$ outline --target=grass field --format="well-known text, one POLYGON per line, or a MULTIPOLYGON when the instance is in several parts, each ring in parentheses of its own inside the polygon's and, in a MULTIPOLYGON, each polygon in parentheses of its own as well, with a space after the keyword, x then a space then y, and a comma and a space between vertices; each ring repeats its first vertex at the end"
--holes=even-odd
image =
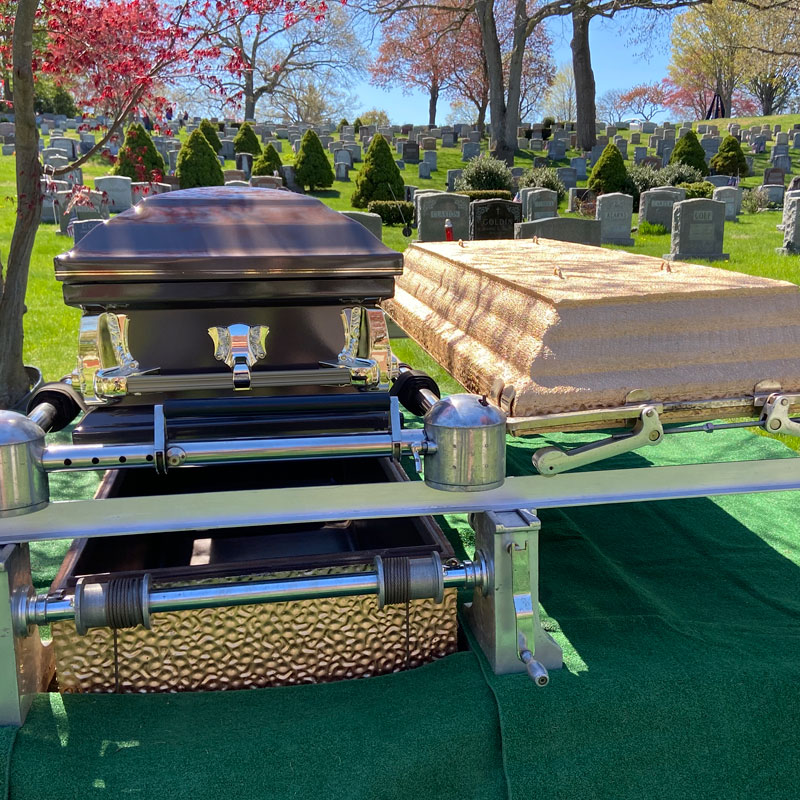
MULTIPOLYGON (((25 352, 27 361, 40 367, 48 380, 57 379, 73 369, 76 349, 79 311, 64 306, 60 287, 53 276, 53 257, 69 248, 71 241, 57 234, 54 225, 40 225, 32 258, 27 299, 28 311, 25 318, 25 352)), ((756 215, 742 215, 739 222, 725 224, 725 251, 730 253, 731 261, 715 264, 723 268, 800 283, 800 259, 776 255, 775 248, 781 246, 782 238, 775 226, 780 220, 780 212, 763 212, 756 215)), ((13 228, 15 184, 13 156, 0 157, 0 258, 6 258, 13 228)), ((446 189, 446 171, 463 167, 459 148, 438 149, 438 168, 429 179, 418 179, 416 165, 407 165, 402 174, 405 182, 423 188, 446 189)), ((351 208, 350 199, 355 184, 352 180, 347 182, 338 181, 329 189, 313 193, 332 208, 342 210, 351 208)), ((669 235, 653 236, 636 233, 633 251, 659 257, 669 251, 669 235)), ((384 226, 384 243, 399 251, 404 250, 410 240, 403 237, 399 226, 384 226)), ((108 164, 95 159, 83 167, 85 184, 108 172, 108 164)), ((735 120, 743 125, 766 121, 771 123, 780 122, 786 131, 800 120, 800 115, 753 120, 735 120)), ((530 151, 519 151, 515 163, 519 166, 529 166, 535 154, 530 151)), ((294 155, 286 141, 281 156, 284 163, 293 163, 294 155)), ((768 155, 756 157, 756 175, 767 164, 768 155)), ((722 133, 729 121, 717 121, 722 133)), ((759 182, 758 176, 744 181, 753 185, 759 182)), ((351 174, 354 179, 361 165, 357 164, 351 174)), ((622 136, 629 137, 631 131, 621 131, 622 136)), ((567 158, 578 153, 568 150, 567 158)), ((564 203, 559 213, 564 213, 564 203)))

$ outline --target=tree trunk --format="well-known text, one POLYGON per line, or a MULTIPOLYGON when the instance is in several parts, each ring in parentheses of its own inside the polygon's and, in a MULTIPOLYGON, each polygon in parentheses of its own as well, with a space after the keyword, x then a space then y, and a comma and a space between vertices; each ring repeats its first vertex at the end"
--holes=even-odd
POLYGON ((254 92, 254 86, 253 71, 250 69, 244 71, 244 119, 255 119, 255 110, 256 100, 254 92))
POLYGON ((485 101, 478 106, 477 126, 482 138, 485 132, 485 123, 488 101, 485 101))
POLYGON ((13 35, 13 70, 15 109, 17 205, 16 218, 5 274, 0 280, 0 407, 10 407, 28 391, 28 379, 23 364, 23 318, 30 260, 41 212, 40 170, 38 152, 38 133, 35 122, 34 106, 33 53, 33 30, 35 14, 40 0, 18 0, 13 35))
POLYGON ((435 127, 436 114, 439 94, 439 87, 438 82, 435 80, 431 82, 429 101, 429 124, 431 127, 435 127))
POLYGON ((573 69, 575 82, 577 113, 577 148, 588 152, 596 143, 596 129, 595 82, 591 62, 589 39, 589 24, 592 17, 590 9, 583 4, 572 11, 573 35, 571 46, 573 57, 573 69))
POLYGON ((526 0, 517 0, 515 7, 515 18, 514 39, 508 70, 508 99, 506 93, 502 54, 494 17, 493 0, 476 0, 475 11, 481 32, 489 83, 489 106, 491 118, 491 137, 489 147, 493 156, 512 166, 516 147, 516 130, 519 119, 519 88, 521 84, 522 60, 525 40, 526 0))

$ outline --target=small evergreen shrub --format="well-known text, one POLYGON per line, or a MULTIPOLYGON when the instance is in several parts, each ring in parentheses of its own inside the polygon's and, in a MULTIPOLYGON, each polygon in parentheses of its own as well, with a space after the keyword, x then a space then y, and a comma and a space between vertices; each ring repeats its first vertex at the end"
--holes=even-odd
POLYGON ((414 204, 410 202, 405 202, 383 201, 373 200, 367 204, 367 211, 371 213, 376 213, 381 217, 383 224, 390 225, 399 225, 406 224, 411 225, 414 219, 414 204))
POLYGON ((353 124, 354 129, 356 134, 358 134, 359 130, 360 127, 364 125, 360 117, 357 117, 353 124))
POLYGON ((513 184, 512 174, 508 166, 504 161, 494 158, 488 152, 483 152, 478 156, 471 159, 464 168, 461 176, 456 182, 455 187, 458 191, 483 190, 500 190, 511 191, 513 184))
POLYGON ((749 171, 746 159, 742 150, 740 142, 733 135, 728 135, 723 140, 720 145, 718 152, 711 158, 710 165, 713 170, 716 174, 738 176, 742 177, 747 176, 749 171))
POLYGON ((587 183, 588 188, 598 193, 630 192, 632 183, 628 175, 621 153, 614 143, 608 143, 592 170, 587 183))
POLYGON ((567 196, 567 192, 566 188, 557 175, 555 168, 543 167, 535 167, 526 171, 520 179, 519 184, 520 189, 525 188, 546 188, 557 192, 559 202, 563 201, 567 196))
POLYGON ((218 135, 218 130, 209 120, 203 119, 198 127, 198 128, 205 136, 216 155, 222 150, 222 145, 218 135))
POLYGON ((462 190, 455 193, 468 196, 471 201, 493 199, 512 200, 512 193, 508 190, 462 190))
POLYGON ((690 183, 686 182, 678 184, 678 187, 686 189, 686 199, 696 199, 701 198, 708 199, 712 198, 715 187, 712 183, 706 181, 690 183))
POLYGON ((279 154, 270 142, 261 155, 254 160, 252 171, 252 175, 257 176, 273 176, 276 172, 280 177, 282 174, 281 168, 282 162, 279 154))
POLYGON ((663 235, 668 233, 667 229, 662 224, 651 223, 647 221, 641 221, 638 226, 638 233, 646 235, 663 235))
POLYGON ((224 186, 224 179, 222 167, 216 154, 202 131, 198 127, 188 138, 181 148, 178 156, 176 173, 181 189, 209 186, 224 186))
POLYGON ((356 208, 365 208, 372 200, 398 200, 404 196, 404 183, 388 143, 381 134, 374 134, 364 158, 364 163, 357 175, 355 181, 355 189, 351 197, 351 203, 356 208))
POLYGON ((343 127, 348 126, 349 126, 349 123, 346 118, 342 118, 339 123, 337 127, 337 133, 341 134, 343 127))
POLYGON ((133 123, 128 127, 123 144, 118 154, 117 160, 112 170, 112 174, 128 177, 135 182, 146 182, 159 181, 165 172, 165 167, 163 159, 156 149, 153 141, 141 124, 133 123))
POLYGON ((677 142, 672 152, 669 163, 670 165, 677 164, 684 164, 693 167, 699 171, 702 177, 709 175, 709 170, 705 160, 705 153, 694 131, 690 130, 677 142))
POLYGON ((766 193, 760 189, 756 188, 744 191, 742 198, 741 208, 743 212, 750 214, 758 213, 762 208, 766 208, 768 204, 766 193))
POLYGON ((549 139, 552 134, 552 128, 555 124, 555 120, 553 116, 549 116, 544 118, 542 122, 543 126, 542 135, 543 140, 549 139))
POLYGON ((318 188, 326 188, 332 186, 334 181, 334 174, 332 166, 317 134, 312 130, 307 130, 302 139, 295 163, 295 179, 300 186, 308 186, 311 192, 318 188))
POLYGON ((251 153, 255 158, 261 155, 262 150, 258 138, 250 124, 246 122, 240 126, 233 141, 234 153, 251 153))
POLYGON ((701 182, 704 176, 701 171, 693 167, 682 163, 674 164, 670 164, 656 171, 660 182, 655 185, 668 186, 676 186, 681 183, 694 183, 701 182))

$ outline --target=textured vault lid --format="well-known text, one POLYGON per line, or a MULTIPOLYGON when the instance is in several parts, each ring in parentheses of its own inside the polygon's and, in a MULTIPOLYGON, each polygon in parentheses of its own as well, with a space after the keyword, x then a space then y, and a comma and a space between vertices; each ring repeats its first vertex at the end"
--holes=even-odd
POLYGON ((70 251, 55 258, 56 277, 68 283, 92 281, 117 282, 164 280, 168 281, 358 276, 363 277, 398 275, 402 269, 402 256, 384 245, 358 223, 330 209, 316 198, 272 189, 227 186, 183 190, 151 196, 92 231, 70 251))
POLYGON ((752 396, 756 384, 766 381, 793 392, 800 391, 800 288, 794 284, 681 262, 666 263, 655 257, 541 239, 450 242, 411 245, 405 252, 404 274, 397 279, 394 299, 383 302, 392 317, 468 390, 486 395, 505 410, 519 417, 622 406, 634 390, 656 402, 688 402, 752 396))

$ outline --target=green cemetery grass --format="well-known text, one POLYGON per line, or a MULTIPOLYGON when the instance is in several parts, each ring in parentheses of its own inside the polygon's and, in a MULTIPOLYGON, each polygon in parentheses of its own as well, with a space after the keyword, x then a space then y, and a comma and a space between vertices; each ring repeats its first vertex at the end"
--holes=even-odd
MULTIPOLYGON (((48 380, 57 380, 74 368, 79 312, 63 305, 60 285, 53 277, 53 257, 69 248, 70 240, 56 234, 56 226, 42 224, 39 229, 32 258, 27 298, 28 311, 25 317, 25 357, 27 362, 39 366, 48 380)), ((718 267, 800 284, 800 259, 776 255, 775 249, 782 244, 782 235, 775 228, 782 215, 774 211, 741 216, 739 223, 726 223, 724 249, 732 255, 730 261, 714 263, 718 267)), ((13 156, 0 157, 0 258, 7 258, 14 222, 15 173, 13 156)), ((428 179, 419 179, 416 165, 407 164, 402 173, 405 183, 424 188, 446 189, 446 170, 463 168, 459 149, 438 147, 438 170, 428 179)), ((348 182, 336 181, 331 188, 313 193, 331 208, 338 210, 351 209, 350 197, 354 189, 354 178, 363 164, 356 164, 348 182)), ((633 252, 660 257, 669 251, 669 235, 649 235, 636 231, 633 252)), ((384 226, 384 243, 401 252, 411 242, 402 235, 400 226, 384 226)), ((83 167, 85 183, 108 172, 108 166, 98 158, 83 167)), ((786 131, 800 119, 800 115, 765 118, 770 123, 780 122, 786 131)), ((532 151, 518 151, 515 163, 519 166, 530 166, 535 155, 532 151)), ((281 157, 284 163, 293 163, 294 155, 285 140, 281 157)), ((768 155, 756 157, 756 175, 760 175, 768 160, 768 155)), ((765 120, 735 120, 743 125, 760 123, 765 120)), ((722 134, 729 121, 716 121, 722 134)), ((753 185, 760 183, 757 176, 746 180, 753 185)), ((575 151, 568 151, 566 164, 575 151)), ((631 131, 620 131, 628 139, 631 131)), ((228 161, 225 168, 233 168, 234 164, 228 161)), ((186 131, 182 129, 179 134, 184 139, 186 131)), ((67 134, 77 138, 75 130, 67 134)), ((634 216, 633 227, 639 222, 634 216)), ((563 202, 560 213, 565 211, 563 202)))

